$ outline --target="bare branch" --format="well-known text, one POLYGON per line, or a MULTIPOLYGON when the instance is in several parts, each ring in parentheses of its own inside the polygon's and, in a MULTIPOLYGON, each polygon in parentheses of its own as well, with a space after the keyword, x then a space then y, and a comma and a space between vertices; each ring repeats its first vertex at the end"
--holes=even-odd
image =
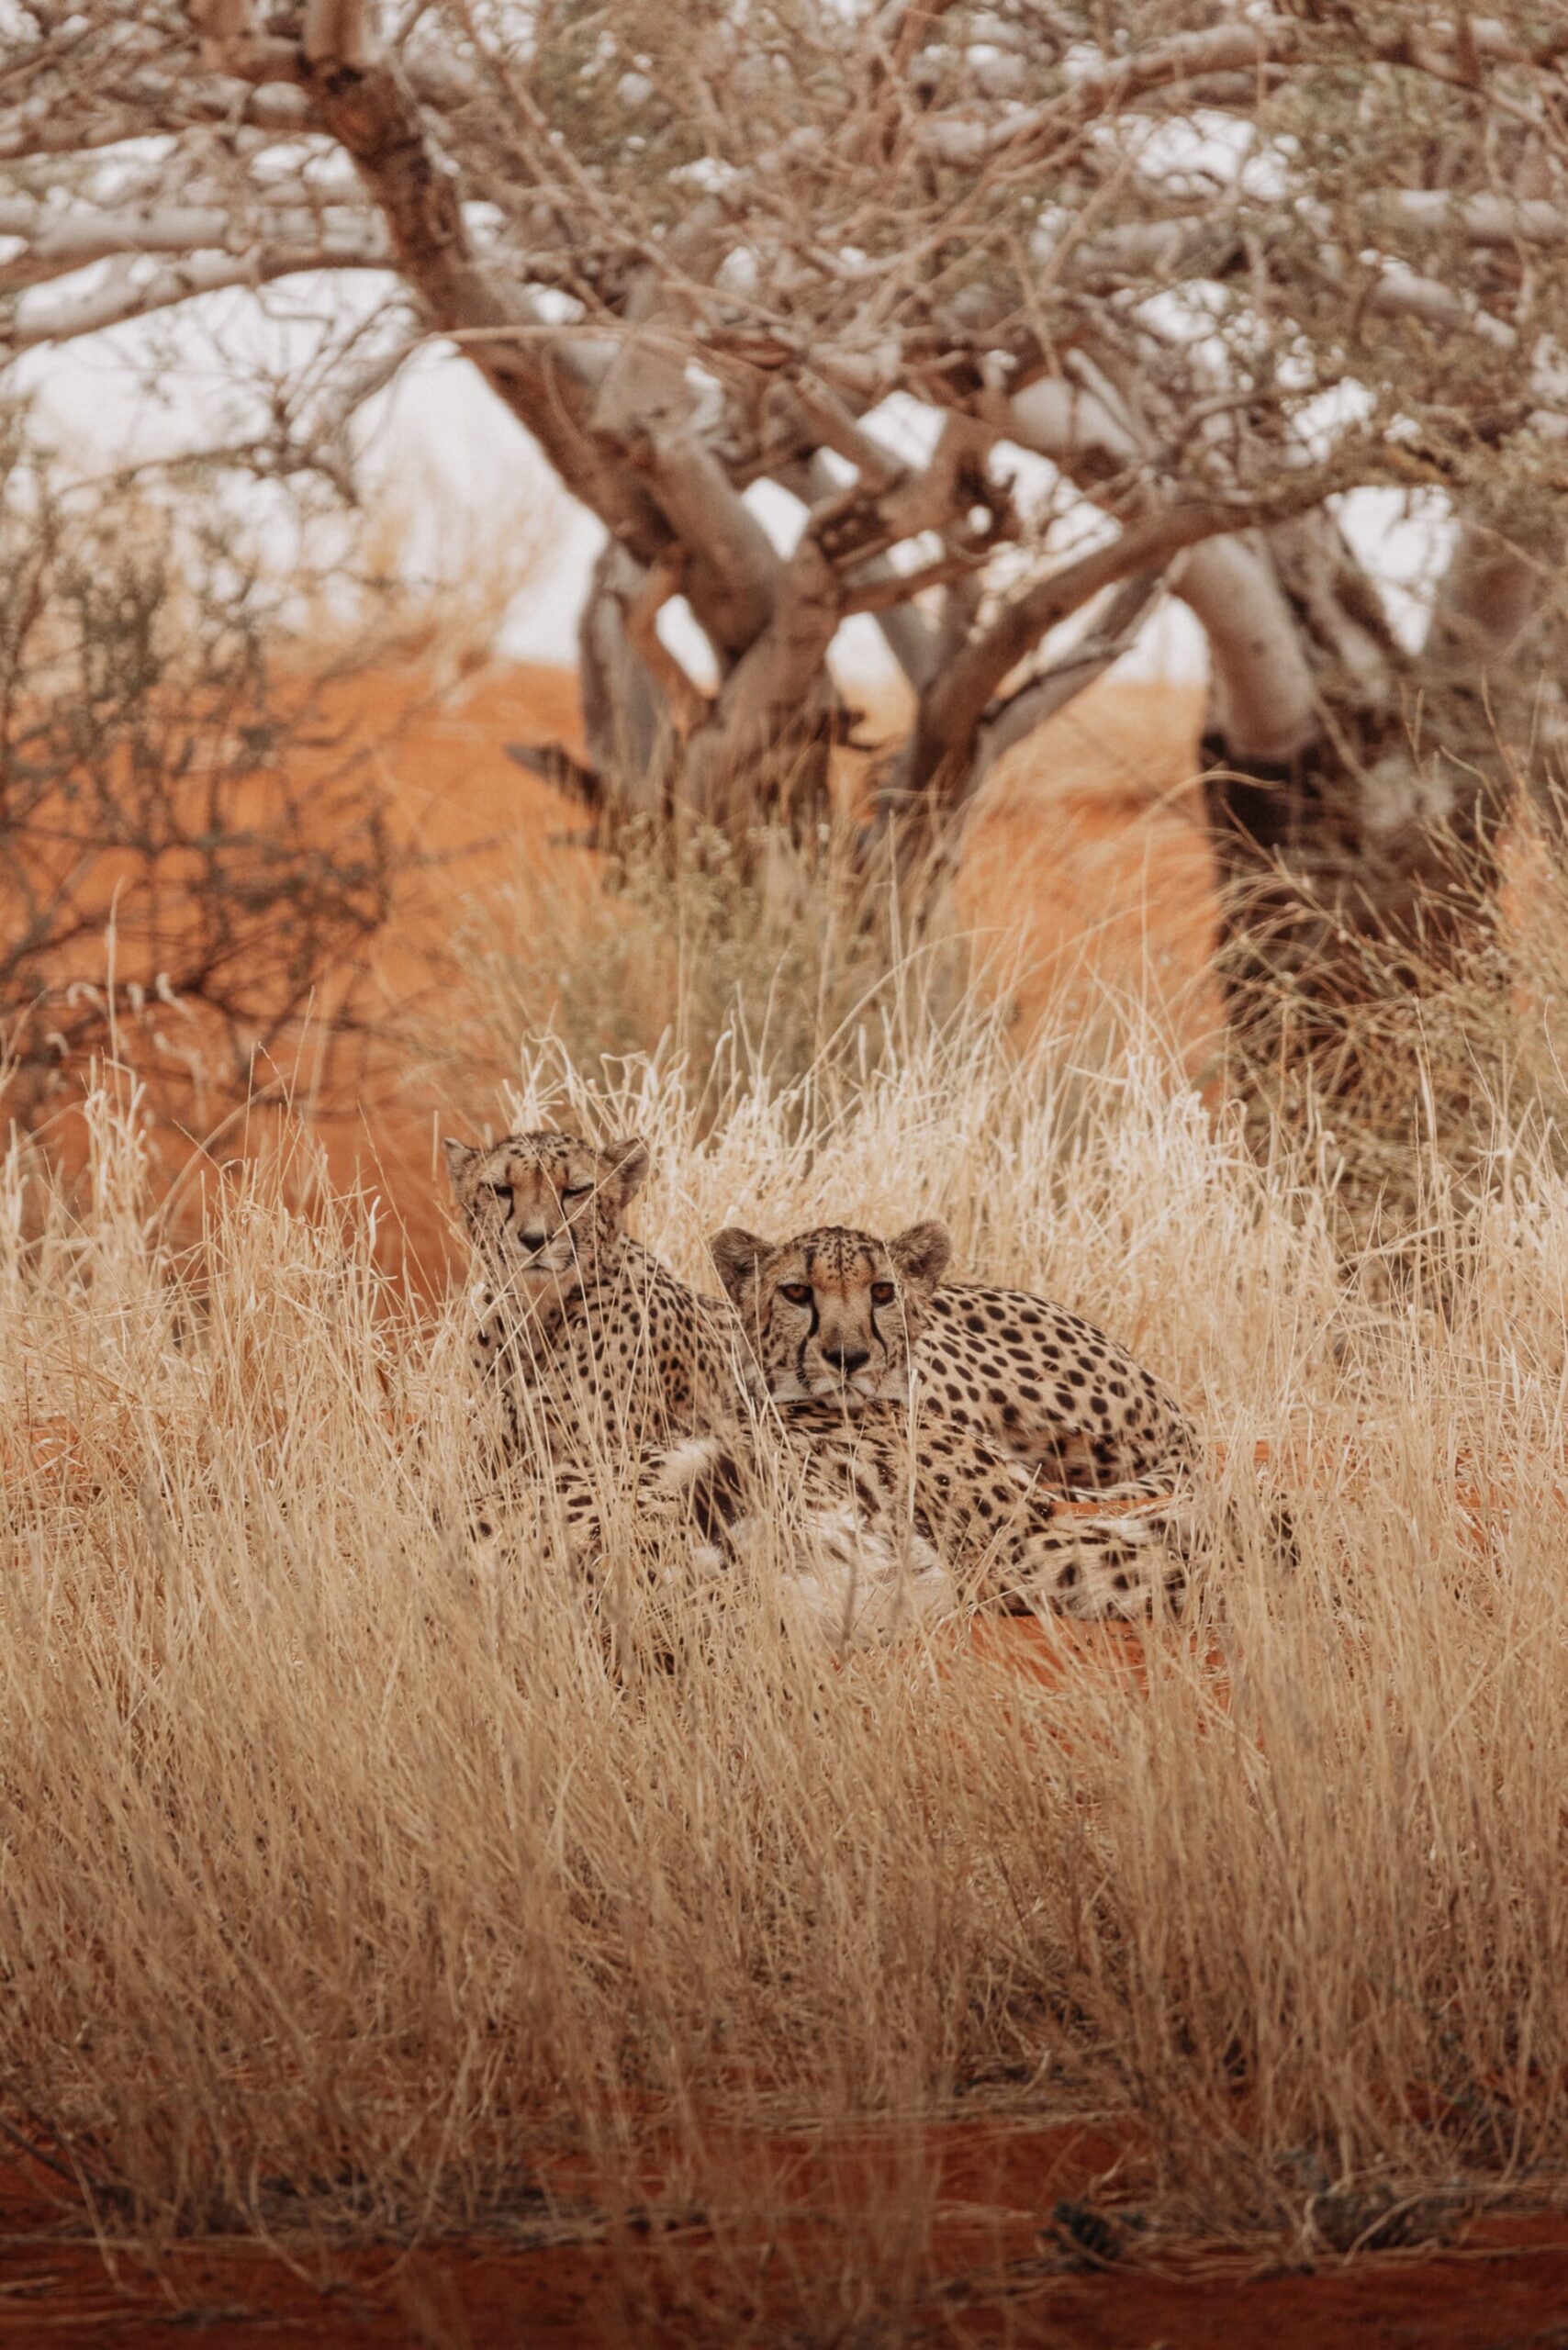
MULTIPOLYGON (((590 434, 592 386, 580 379, 565 347, 523 337, 510 344, 503 330, 533 325, 538 316, 520 289, 476 258, 463 217, 454 172, 436 149, 409 87, 394 66, 382 62, 363 72, 327 54, 300 63, 317 121, 342 144, 381 214, 393 257, 438 330, 467 330, 483 339, 471 345, 476 362, 498 395, 535 436, 561 476, 640 558, 655 561, 667 542, 668 531, 625 467, 608 460, 590 434)), ((248 51, 224 44, 221 62, 242 77, 252 69, 248 51)))
MULTIPOLYGON (((918 691, 929 681, 941 656, 937 630, 924 612, 909 600, 911 590, 908 574, 898 571, 887 555, 881 555, 863 565, 858 576, 863 588, 885 579, 899 583, 897 599, 873 610, 881 635, 909 683, 918 691)), ((834 476, 819 452, 806 464, 782 470, 776 477, 806 503, 820 502, 833 495, 837 486, 834 476)))
POLYGON ((1259 67, 1286 56, 1293 39, 1290 27, 1265 19, 1254 23, 1236 23, 1178 36, 1132 57, 1083 73, 1062 96, 1036 106, 1007 111, 989 107, 970 115, 956 111, 933 117, 919 125, 915 137, 927 151, 947 165, 973 168, 1004 152, 1013 163, 1038 151, 1052 136, 1062 137, 1150 92, 1209 74, 1259 67))
POLYGON ((1233 532, 1249 519, 1229 506, 1193 505, 1156 513, 1130 525, 1116 540, 1055 570, 1007 603, 996 620, 945 669, 924 698, 920 726, 927 773, 915 778, 923 783, 945 757, 966 754, 992 699, 1010 672, 1047 633, 1106 588, 1162 567, 1178 553, 1207 538, 1233 532))
POLYGON ((1134 575, 1114 590, 1097 626, 1073 650, 1025 682, 986 716, 956 807, 973 798, 988 772, 1003 753, 1075 699, 1130 648, 1161 593, 1162 582, 1157 570, 1134 575))
MULTIPOLYGON (((1241 751, 1274 759, 1288 755, 1311 736, 1316 722, 1314 684, 1294 625, 1272 573, 1238 538, 1217 536, 1180 555, 1168 573, 1170 587, 1192 609, 1207 633, 1218 691, 1225 705, 1226 737, 1241 751)), ((1092 496, 1110 482, 1124 486, 1148 476, 1148 460, 1130 421, 1112 408, 1105 397, 1065 383, 1047 382, 1025 388, 1008 405, 1006 429, 1023 444, 1048 456, 1092 496)))
POLYGON ((1568 206, 1541 200, 1435 190, 1397 190, 1371 196, 1365 200, 1371 212, 1389 224, 1423 236, 1457 238, 1479 246, 1512 247, 1518 245, 1559 246, 1568 242, 1568 206))
POLYGON ((910 604, 915 597, 932 588, 949 586, 970 576, 978 565, 975 556, 954 552, 908 572, 879 568, 873 576, 847 585, 841 606, 845 614, 885 614, 910 604))
POLYGON ((631 305, 633 332, 622 342, 599 386, 592 414, 592 428, 599 440, 618 444, 642 478, 671 530, 689 551, 689 584, 695 607, 713 619, 715 641, 728 649, 743 649, 753 642, 770 616, 781 568, 772 544, 697 427, 695 390, 668 345, 667 322, 679 307, 647 271, 631 305))
POLYGON ((712 706, 658 634, 656 621, 659 611, 669 599, 683 591, 685 562, 679 553, 674 552, 649 569, 641 586, 625 605, 626 635, 666 699, 678 734, 684 736, 694 733, 709 717, 712 706))
POLYGON ((1166 575, 1171 592, 1186 603, 1204 630, 1210 655, 1215 722, 1234 756, 1281 762, 1297 754, 1317 731, 1319 713, 1314 679, 1294 619, 1272 567, 1246 538, 1225 536, 1203 543, 1178 557, 1166 575))
POLYGON ((1503 350, 1513 350, 1518 341, 1516 330, 1484 307, 1472 294, 1391 265, 1381 269, 1366 291, 1361 307, 1365 312, 1384 317, 1410 317, 1430 326, 1470 332, 1503 350))
POLYGON ((105 330, 210 294, 236 287, 255 287, 314 269, 385 268, 384 257, 354 258, 322 248, 254 252, 236 260, 211 254, 151 269, 135 260, 121 260, 93 290, 62 301, 31 304, 6 321, 0 316, 0 363, 22 351, 63 342, 105 330))
MULTIPOLYGON (((319 253, 321 266, 386 266, 391 253, 382 225, 372 213, 338 205, 267 207, 263 236, 228 207, 168 207, 154 210, 107 211, 0 198, 0 235, 26 241, 26 266, 54 274, 119 255, 216 252, 241 254, 255 246, 292 247, 319 253)), ((11 265, 0 263, 0 286, 12 281, 11 265)))
MULTIPOLYGON (((1292 266, 1272 251, 1249 248, 1241 221, 1226 213, 1128 224, 1091 239, 1076 241, 1065 261, 1073 276, 1090 284, 1131 283, 1143 279, 1168 285, 1196 278, 1221 279, 1253 259, 1286 287, 1292 281, 1292 266)), ((1430 325, 1470 330, 1502 346, 1515 341, 1514 330, 1481 305, 1474 296, 1411 271, 1400 262, 1362 259, 1355 262, 1331 245, 1323 245, 1315 255, 1317 267, 1340 284, 1362 314, 1415 317, 1430 325)))
POLYGON ((255 86, 235 77, 214 75, 192 85, 151 73, 134 78, 137 94, 130 101, 84 100, 66 90, 8 107, 0 106, 0 164, 35 157, 56 157, 109 150, 148 136, 150 126, 174 128, 217 124, 234 129, 248 126, 289 136, 308 128, 308 109, 302 92, 275 82, 255 86))

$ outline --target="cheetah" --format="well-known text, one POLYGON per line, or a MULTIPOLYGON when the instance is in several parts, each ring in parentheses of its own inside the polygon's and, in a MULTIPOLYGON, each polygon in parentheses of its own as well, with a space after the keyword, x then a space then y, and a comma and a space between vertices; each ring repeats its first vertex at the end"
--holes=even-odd
MULTIPOLYGON (((731 1227, 710 1244, 750 1349, 752 1378, 785 1453, 808 1463, 808 1485, 822 1508, 836 1490, 865 1528, 900 1521, 953 1572, 959 1595, 971 1604, 1053 1611, 1094 1619, 1143 1616, 1162 1599, 1178 1606, 1185 1592, 1187 1532, 1181 1503, 1153 1477, 1084 1487, 1046 1478, 1040 1456, 1013 1451, 990 1427, 945 1414, 920 1376, 922 1341, 951 1248, 944 1228, 924 1223, 888 1242, 840 1227, 823 1227, 772 1247, 731 1227)), ((1149 1447, 1125 1459, 1170 1458, 1149 1447)))
POLYGON ((488 1148, 446 1140, 443 1148, 455 1198, 476 1255, 474 1363, 483 1391, 498 1404, 498 1450, 513 1460, 562 1460, 612 1448, 622 1456, 699 1430, 737 1391, 732 1315, 723 1299, 703 1299, 625 1233, 626 1211, 649 1169, 646 1146, 633 1136, 597 1146, 569 1133, 513 1133, 488 1148))
POLYGON ((778 1402, 825 1393, 918 1400, 923 1415, 967 1428, 1039 1470, 1051 1485, 1105 1489, 1150 1481, 1154 1491, 1196 1466, 1197 1443, 1174 1398, 1114 1340, 1076 1314, 1032 1294, 978 1284, 946 1282, 952 1242, 941 1224, 923 1221, 886 1243, 861 1233, 826 1225, 776 1247, 740 1227, 727 1227, 710 1243, 716 1266, 744 1325, 755 1375, 778 1402))
POLYGON ((733 1315, 726 1301, 696 1293, 625 1233, 626 1208, 648 1172, 646 1146, 633 1136, 597 1146, 576 1135, 543 1130, 511 1134, 484 1149, 449 1139, 442 1145, 457 1203, 476 1259, 471 1359, 481 1391, 498 1408, 491 1481, 468 1519, 469 1539, 482 1550, 510 1549, 521 1514, 554 1529, 576 1576, 590 1592, 611 1581, 628 1524, 639 1528, 643 1558, 679 1563, 697 1588, 733 1563, 748 1528, 739 1499, 741 1431, 723 1444, 703 1445, 697 1431, 716 1423, 733 1424, 743 1393, 733 1315))

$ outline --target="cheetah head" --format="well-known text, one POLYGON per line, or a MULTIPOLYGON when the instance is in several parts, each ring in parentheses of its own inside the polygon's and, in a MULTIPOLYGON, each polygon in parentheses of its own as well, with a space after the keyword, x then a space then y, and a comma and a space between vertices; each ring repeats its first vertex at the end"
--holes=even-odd
POLYGON ((930 1300, 948 1264, 952 1242, 942 1225, 926 1221, 886 1241, 862 1232, 826 1225, 775 1245, 736 1226, 715 1235, 710 1248, 753 1353, 758 1383, 777 1401, 830 1394, 846 1402, 908 1398, 912 1346, 927 1318, 930 1300))
POLYGON ((551 1285, 570 1294, 600 1277, 620 1252, 626 1207, 648 1171, 648 1150, 640 1139, 627 1138, 599 1147, 570 1135, 541 1131, 509 1135, 492 1147, 472 1147, 448 1138, 442 1146, 456 1200, 476 1252, 490 1273, 524 1295, 551 1285))

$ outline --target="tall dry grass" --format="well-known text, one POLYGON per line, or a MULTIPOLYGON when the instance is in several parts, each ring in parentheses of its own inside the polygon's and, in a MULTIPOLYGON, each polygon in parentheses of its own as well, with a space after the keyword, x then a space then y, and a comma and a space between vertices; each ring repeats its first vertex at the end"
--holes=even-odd
MULTIPOLYGON (((633 1061, 680 1075, 702 1122, 721 1122, 745 1094, 785 1088, 818 1119, 829 1089, 858 1088, 887 1055, 958 1018, 976 976, 975 940, 959 931, 946 895, 934 898, 916 937, 902 895, 859 860, 853 824, 836 821, 805 842, 776 824, 759 824, 734 839, 715 829, 631 820, 620 824, 590 872, 571 873, 514 855, 489 890, 467 898, 454 918, 440 1010, 415 1042, 454 1098, 491 1101, 515 1070, 519 1036, 548 1036, 582 1068, 597 1072, 633 1061)), ((986 992, 1003 1004, 1005 986, 986 992)))
POLYGON ((964 1267, 1039 1288, 1109 1326, 1176 1386, 1217 1446, 1238 1522, 1197 1627, 1150 1633, 1137 1673, 1123 1644, 1080 1636, 1038 1681, 946 1628, 845 1657, 785 1635, 767 1558, 714 1608, 674 1583, 649 1597, 628 1523, 625 1574, 591 1606, 543 1535, 473 1556, 455 1534, 477 1484, 460 1303, 423 1321, 375 1269, 364 1202, 290 1211, 279 1169, 214 1185, 202 1247, 179 1254, 148 1181, 134 1104, 102 1087, 85 1104, 90 1185, 73 1201, 19 1148, 0 1173, 0 1370, 5 1408, 0 2066, 8 2120, 81 2178, 104 2231, 257 2230, 624 2230, 637 2210, 702 2214, 712 2306, 783 2309, 814 2340, 917 2304, 935 2257, 935 2122, 1099 2116, 1127 2154, 1102 2199, 1139 2204, 1148 2245, 1180 2232, 1344 2245, 1481 2195, 1555 2192, 1568 2152, 1568 1516, 1562 1507, 1568 1189, 1540 1131, 1496 1102, 1495 1181, 1469 1194, 1431 1159, 1399 1294, 1334 1247, 1324 1156, 1306 1145, 1260 1159, 1194 1097, 1161 1037, 1121 1007, 1122 1049, 1107 1062, 1070 1013, 1020 1053, 998 1013, 938 1017, 897 988, 863 1068, 785 1077, 638 1058, 588 1074, 557 1045, 527 1052, 503 1114, 641 1130, 654 1149, 641 1236, 695 1280, 713 1227, 946 1217, 964 1267), (1275 1446, 1300 1552, 1288 1572, 1261 1538, 1251 1450, 1275 1446), (826 2141, 846 2153, 808 2225, 788 2165, 826 2141), (1481 1494, 1479 1535, 1455 1488, 1462 1470, 1481 1494))

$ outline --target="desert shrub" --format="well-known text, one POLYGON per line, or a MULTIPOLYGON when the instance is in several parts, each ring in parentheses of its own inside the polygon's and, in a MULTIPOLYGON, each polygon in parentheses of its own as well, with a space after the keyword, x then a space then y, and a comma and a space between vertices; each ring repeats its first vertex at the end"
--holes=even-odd
POLYGON ((16 1069, 8 1114, 30 1126, 69 1100, 75 1076, 94 1055, 129 1063, 155 1088, 151 1100, 186 1125, 204 1127, 272 1076, 256 1064, 295 1034, 302 1013, 330 980, 337 1033, 350 1036, 363 1015, 351 979, 356 957, 386 918, 401 857, 386 826, 372 742, 333 716, 330 689, 346 661, 322 659, 288 623, 297 582, 280 582, 199 485, 162 492, 137 480, 73 485, 14 411, 0 420, 0 562, 8 588, 0 623, 0 1047, 16 1069))

